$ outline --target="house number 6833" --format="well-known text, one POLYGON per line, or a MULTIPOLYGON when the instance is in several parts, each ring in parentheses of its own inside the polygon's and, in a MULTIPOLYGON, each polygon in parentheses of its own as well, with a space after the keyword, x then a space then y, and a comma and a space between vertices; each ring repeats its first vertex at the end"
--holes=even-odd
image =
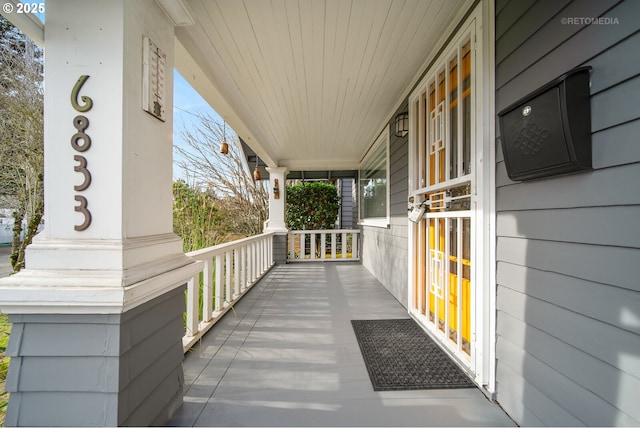
MULTIPOLYGON (((78 115, 73 120, 73 125, 77 132, 71 137, 71 145, 74 150, 81 153, 86 152, 91 146, 91 137, 85 132, 89 126, 89 119, 83 115, 78 115)), ((93 106, 93 102, 91 98, 87 96, 81 96, 83 106, 78 102, 78 98, 80 90, 89 77, 88 75, 82 75, 75 84, 71 94, 71 103, 73 108, 80 113, 84 113, 90 110, 93 106)), ((73 186, 75 191, 81 192, 87 189, 91 183, 91 175, 87 167, 87 159, 82 155, 74 155, 74 161, 78 162, 78 165, 74 166, 74 171, 82 173, 83 179, 81 184, 73 186)), ((86 197, 79 195, 75 195, 75 201, 79 204, 74 207, 74 211, 81 213, 85 219, 81 224, 73 226, 76 231, 84 231, 90 226, 92 219, 91 213, 87 207, 88 203, 86 197)))

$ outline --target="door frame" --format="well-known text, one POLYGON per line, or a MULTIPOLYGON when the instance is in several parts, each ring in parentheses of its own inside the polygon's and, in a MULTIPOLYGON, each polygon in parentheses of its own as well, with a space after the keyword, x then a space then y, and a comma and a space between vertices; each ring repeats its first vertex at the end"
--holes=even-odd
MULTIPOLYGON (((496 222, 495 197, 495 59, 495 5, 493 0, 483 0, 474 4, 442 43, 433 50, 438 53, 409 95, 409 107, 416 100, 433 66, 438 64, 442 56, 463 31, 475 20, 475 39, 473 45, 472 66, 476 73, 475 112, 472 121, 476 142, 472 158, 476 172, 472 203, 473 218, 472 237, 473 270, 472 279, 476 282, 471 297, 473 310, 471 319, 473 352, 471 365, 474 382, 491 398, 495 396, 496 334, 496 222)), ((407 307, 410 315, 419 322, 412 310, 414 299, 414 280, 417 274, 414 264, 416 253, 414 238, 415 223, 408 219, 408 296, 407 307)), ((419 187, 414 185, 417 174, 414 150, 418 137, 415 132, 409 132, 409 197, 419 187)), ((417 116, 410 113, 409 130, 417 128, 417 116)), ((408 208, 413 208, 414 204, 409 201, 408 208)))

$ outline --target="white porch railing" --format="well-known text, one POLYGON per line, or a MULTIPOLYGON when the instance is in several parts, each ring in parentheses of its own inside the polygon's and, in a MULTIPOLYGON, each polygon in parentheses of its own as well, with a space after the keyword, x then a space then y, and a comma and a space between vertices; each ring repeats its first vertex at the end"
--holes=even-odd
POLYGON ((335 230, 312 230, 290 231, 288 235, 288 253, 287 257, 288 261, 296 262, 313 261, 354 261, 360 259, 360 252, 359 239, 360 231, 356 229, 337 229, 335 230))
POLYGON ((183 347, 185 352, 195 344, 273 265, 273 233, 267 233, 195 251, 185 254, 189 257, 203 262, 203 270, 188 281, 187 286, 185 334, 183 338, 183 347))

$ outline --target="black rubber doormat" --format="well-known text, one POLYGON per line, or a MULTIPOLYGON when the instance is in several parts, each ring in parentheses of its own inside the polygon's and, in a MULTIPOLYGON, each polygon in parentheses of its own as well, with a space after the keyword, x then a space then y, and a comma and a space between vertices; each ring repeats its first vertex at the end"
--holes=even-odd
POLYGON ((394 319, 390 320, 351 320, 374 390, 379 391, 430 389, 470 388, 475 387, 471 380, 429 337, 412 319, 394 319))

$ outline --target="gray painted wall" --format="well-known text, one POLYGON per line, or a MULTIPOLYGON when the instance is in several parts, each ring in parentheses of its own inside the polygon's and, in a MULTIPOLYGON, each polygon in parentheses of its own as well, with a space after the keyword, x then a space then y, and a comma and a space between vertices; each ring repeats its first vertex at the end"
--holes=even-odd
POLYGON ((357 207, 357 203, 354 199, 355 195, 355 179, 340 179, 339 181, 341 201, 339 213, 339 228, 344 229, 351 229, 357 226, 357 220, 358 214, 357 207))
POLYGON ((286 234, 277 234, 273 236, 273 260, 275 264, 286 264, 287 260, 288 248, 287 249, 288 242, 286 234))
POLYGON ((182 349, 184 298, 184 286, 120 315, 22 315, 9 317, 13 325, 7 353, 12 359, 5 389, 12 394, 5 422, 7 426, 145 426, 163 424, 182 403, 183 386, 182 349))
MULTIPOLYGON (((390 166, 390 227, 386 229, 377 227, 362 226, 362 263, 383 286, 406 308, 408 297, 407 285, 408 281, 408 219, 407 215, 408 183, 408 136, 400 138, 394 135, 395 123, 393 119, 390 123, 390 166)), ((399 113, 409 111, 406 102, 394 113, 394 118, 399 113)))
POLYGON ((497 258, 497 400, 520 425, 640 425, 640 301, 640 283, 637 272, 640 261, 640 143, 640 30, 640 1, 584 0, 580 1, 556 0, 496 0, 496 112, 577 65, 593 66, 591 80, 591 112, 594 171, 524 183, 511 182, 507 177, 499 137, 496 144, 497 258), (583 25, 567 23, 563 18, 600 17, 617 18, 618 22, 607 25, 583 25))

